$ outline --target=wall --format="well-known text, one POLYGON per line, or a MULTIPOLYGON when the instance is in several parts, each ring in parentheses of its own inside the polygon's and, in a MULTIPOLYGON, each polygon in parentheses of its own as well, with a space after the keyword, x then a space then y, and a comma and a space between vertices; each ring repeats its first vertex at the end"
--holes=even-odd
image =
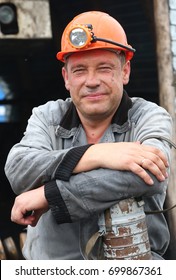
MULTIPOLYGON (((6 39, 13 38, 17 39, 44 38, 51 38, 52 34, 51 29, 51 25, 49 4, 48 0, 0 0, 0 5, 3 5, 13 4, 16 8, 17 17, 18 21, 18 25, 19 31, 15 34, 3 34, 2 30, 0 28, 0 39, 2 38, 6 39)), ((1 10, 3 7, 1 6, 1 10)))

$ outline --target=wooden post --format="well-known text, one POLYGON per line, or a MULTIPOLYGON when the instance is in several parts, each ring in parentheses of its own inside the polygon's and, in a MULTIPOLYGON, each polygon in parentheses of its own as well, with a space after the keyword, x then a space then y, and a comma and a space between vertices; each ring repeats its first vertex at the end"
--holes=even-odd
MULTIPOLYGON (((159 89, 160 105, 166 109, 170 114, 173 120, 173 140, 176 144, 176 132, 175 93, 174 82, 173 84, 174 77, 172 65, 171 41, 170 36, 169 8, 167 0, 153 0, 154 8, 154 17, 156 37, 156 49, 157 59, 158 73, 159 89)), ((167 193, 166 203, 166 207, 170 207, 176 204, 176 151, 172 148, 172 155, 171 172, 169 181, 169 185, 167 193)), ((176 259, 176 208, 172 209, 174 210, 169 211, 166 215, 170 230, 171 240, 167 255, 169 259, 176 259)))

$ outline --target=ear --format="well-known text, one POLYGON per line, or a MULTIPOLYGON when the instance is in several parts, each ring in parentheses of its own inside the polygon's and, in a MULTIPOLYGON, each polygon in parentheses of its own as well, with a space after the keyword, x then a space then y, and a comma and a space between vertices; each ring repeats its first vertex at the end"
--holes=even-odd
POLYGON ((131 66, 130 61, 127 61, 123 66, 122 73, 123 83, 124 85, 128 84, 131 70, 131 66))
POLYGON ((70 90, 68 78, 68 74, 66 68, 64 67, 62 67, 62 74, 65 84, 65 88, 69 91, 70 90))

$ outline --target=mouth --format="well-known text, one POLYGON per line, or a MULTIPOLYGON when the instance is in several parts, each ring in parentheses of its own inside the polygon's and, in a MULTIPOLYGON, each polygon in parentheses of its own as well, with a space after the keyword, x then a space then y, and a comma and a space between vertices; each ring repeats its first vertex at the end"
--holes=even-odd
POLYGON ((107 95, 104 93, 87 93, 89 94, 85 94, 84 97, 85 98, 89 100, 98 100, 102 99, 107 95))

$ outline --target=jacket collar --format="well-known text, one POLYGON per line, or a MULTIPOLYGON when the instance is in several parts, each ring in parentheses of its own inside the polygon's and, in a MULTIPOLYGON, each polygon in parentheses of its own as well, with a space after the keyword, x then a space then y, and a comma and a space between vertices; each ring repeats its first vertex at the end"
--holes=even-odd
POLYGON ((132 101, 130 97, 128 95, 126 91, 124 91, 123 94, 121 102, 115 114, 114 115, 114 116, 111 123, 113 124, 114 123, 120 126, 122 126, 126 121, 127 123, 128 117, 128 112, 129 110, 132 106, 132 101))
MULTIPOLYGON (((132 107, 132 101, 131 99, 126 92, 127 91, 124 91, 121 102, 112 120, 112 124, 123 125, 128 119, 128 112, 131 107, 132 107)), ((76 109, 76 108, 72 101, 67 111, 63 117, 59 126, 67 130, 71 130, 73 128, 78 127, 81 122, 76 109)))

